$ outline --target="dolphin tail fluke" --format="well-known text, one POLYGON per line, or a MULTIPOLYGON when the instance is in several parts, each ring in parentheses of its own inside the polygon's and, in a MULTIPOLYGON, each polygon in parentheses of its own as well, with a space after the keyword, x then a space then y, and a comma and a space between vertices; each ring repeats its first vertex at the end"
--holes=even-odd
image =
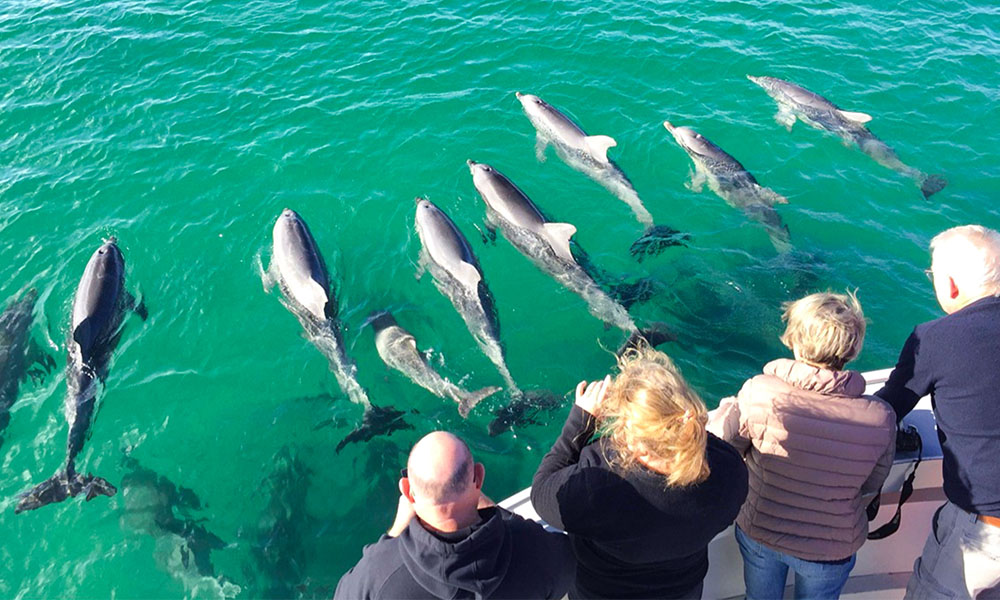
POLYGON ((61 502, 71 497, 83 494, 88 501, 100 495, 111 496, 117 494, 117 488, 105 479, 88 474, 84 475, 77 473, 70 475, 64 472, 60 472, 21 495, 15 509, 15 513, 33 510, 49 504, 61 502))
POLYGON ((616 352, 616 356, 622 356, 625 352, 646 346, 654 348, 664 343, 676 341, 676 336, 667 324, 660 322, 656 322, 647 327, 634 331, 624 343, 619 348, 616 352))
POLYGON ((338 443, 334 452, 338 453, 349 443, 369 440, 378 435, 391 435, 394 431, 402 429, 413 429, 413 426, 403 420, 404 413, 390 406, 382 406, 371 405, 365 413, 361 424, 338 443))
POLYGON ((929 199, 930 196, 940 191, 947 185, 947 181, 944 177, 937 175, 927 175, 921 179, 920 184, 921 191, 925 199, 929 199))
POLYGON ((548 390, 531 390, 518 397, 514 398, 508 405, 499 408, 494 411, 495 418, 488 424, 488 433, 492 438, 518 426, 538 424, 535 418, 542 410, 549 411, 563 406, 563 397, 548 390))
POLYGON ((627 312, 634 304, 644 302, 655 296, 655 281, 650 278, 643 278, 633 282, 629 282, 614 284, 611 285, 611 295, 627 312))
POLYGON ((456 390, 452 396, 458 403, 458 411, 463 418, 467 418, 472 409, 480 402, 486 398, 503 389, 497 386, 490 386, 475 391, 469 392, 462 390, 456 390))
POLYGON ((638 262, 642 262, 645 257, 657 255, 669 247, 678 246, 686 246, 686 242, 690 239, 689 234, 683 233, 665 225, 656 225, 648 227, 643 235, 630 245, 630 253, 638 262))

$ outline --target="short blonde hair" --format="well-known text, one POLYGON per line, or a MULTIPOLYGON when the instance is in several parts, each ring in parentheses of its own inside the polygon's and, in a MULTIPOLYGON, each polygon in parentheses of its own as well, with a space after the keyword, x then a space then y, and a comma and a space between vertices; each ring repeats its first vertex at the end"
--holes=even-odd
POLYGON ((978 225, 966 225, 952 228, 940 233, 931 240, 930 247, 935 267, 954 279, 959 289, 964 290, 972 296, 1000 295, 1000 232, 978 225))
POLYGON ((665 476, 667 486, 686 486, 704 481, 710 473, 707 456, 706 406, 684 380, 678 370, 666 355, 647 347, 628 350, 619 360, 619 374, 613 381, 600 408, 601 430, 617 455, 610 459, 611 464, 623 472, 635 468, 639 456, 645 454, 657 461, 665 463, 669 471, 665 476))
POLYGON ((825 292, 812 294, 796 301, 784 303, 782 319, 786 324, 786 330, 780 338, 783 344, 797 353, 802 359, 820 366, 839 371, 861 352, 866 328, 866 324, 860 303, 853 293, 839 294, 825 292))

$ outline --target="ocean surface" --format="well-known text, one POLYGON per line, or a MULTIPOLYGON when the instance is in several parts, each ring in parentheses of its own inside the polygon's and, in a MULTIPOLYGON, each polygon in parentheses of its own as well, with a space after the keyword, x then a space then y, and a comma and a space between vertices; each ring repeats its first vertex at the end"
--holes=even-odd
POLYGON ((615 282, 647 280, 654 295, 630 310, 637 323, 667 322, 677 340, 663 346, 710 407, 768 361, 789 354, 779 343, 781 303, 818 290, 857 290, 871 325, 857 370, 890 367, 913 324, 940 315, 924 270, 931 236, 948 227, 969 222, 999 227, 1000 6, 981 0, 911 2, 884 9, 857 0, 800 2, 563 2, 97 1, 8 1, 0 4, 0 300, 6 304, 33 287, 40 293, 29 335, 59 366, 21 382, 0 449, 0 598, 324 597, 392 520, 398 495, 396 482, 410 445, 431 429, 448 429, 466 439, 487 471, 485 491, 498 500, 524 487, 561 427, 576 381, 609 373, 623 335, 590 315, 584 302, 534 266, 502 237, 483 243, 484 209, 464 161, 488 162, 514 180, 552 219, 576 225, 576 241, 615 282), (365 320, 372 311, 390 309, 441 373, 471 389, 503 382, 429 275, 417 279, 420 243, 414 229, 415 196, 426 196, 450 215, 472 244, 495 299, 510 371, 522 389, 555 393, 557 407, 526 413, 513 430, 491 437, 486 427, 511 396, 497 393, 461 419, 453 402, 433 396, 382 364, 365 320), (115 497, 78 498, 15 515, 16 496, 59 470, 65 458, 64 361, 72 295, 91 253, 108 237, 116 236, 127 261, 127 287, 144 299, 150 318, 128 317, 78 469, 107 478, 120 489, 115 497), (410 429, 333 449, 361 420, 363 411, 340 391, 326 362, 260 275, 270 256, 271 226, 285 206, 298 211, 310 226, 335 281, 346 346, 373 401, 403 410, 410 429), (617 139, 610 156, 628 176, 656 222, 690 234, 689 243, 637 261, 628 250, 643 229, 626 205, 549 150, 543 163, 534 155, 535 132, 513 93, 535 93, 575 119, 585 131, 617 139), (872 114, 869 129, 915 168, 947 177, 947 188, 925 201, 913 180, 881 166, 835 136, 799 123, 789 132, 774 120, 776 105, 746 74, 780 76, 823 95, 844 109, 872 114), (763 228, 707 189, 689 190, 692 163, 660 123, 692 126, 742 162, 761 182, 790 200, 776 209, 791 232, 792 251, 778 254, 763 228))

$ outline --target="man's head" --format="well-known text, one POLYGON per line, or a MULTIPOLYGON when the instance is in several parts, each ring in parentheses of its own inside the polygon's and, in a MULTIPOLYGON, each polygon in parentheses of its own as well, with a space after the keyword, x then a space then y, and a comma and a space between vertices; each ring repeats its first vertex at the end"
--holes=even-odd
POLYGON ((442 531, 452 531, 470 526, 478 520, 477 508, 485 473, 483 465, 474 461, 467 445, 455 435, 438 430, 423 437, 412 449, 407 464, 407 476, 400 480, 400 491, 413 505, 415 512, 425 524, 442 531))
POLYGON ((931 270, 937 299, 943 310, 950 314, 981 298, 1000 295, 1000 233, 978 225, 967 225, 949 229, 935 236, 931 242, 932 262, 931 270))

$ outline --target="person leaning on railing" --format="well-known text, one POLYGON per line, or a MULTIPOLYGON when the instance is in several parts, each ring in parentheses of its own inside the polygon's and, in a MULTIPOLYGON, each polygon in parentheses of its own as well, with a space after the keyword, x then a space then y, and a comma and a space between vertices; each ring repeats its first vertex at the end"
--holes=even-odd
POLYGON ((762 374, 746 381, 736 398, 723 399, 707 428, 743 452, 750 474, 750 492, 736 520, 736 536, 744 562, 744 578, 748 600, 769 600, 782 597, 789 567, 795 574, 795 598, 838 598, 855 563, 856 553, 866 540, 868 523, 863 495, 877 493, 891 468, 895 449, 895 415, 883 400, 863 395, 867 383, 859 372, 843 369, 861 351, 866 321, 855 296, 820 293, 786 304, 783 319, 788 325, 780 340, 793 351, 794 359, 777 359, 765 365, 762 374))
POLYGON ((1000 597, 1000 233, 980 226, 970 225, 945 230, 931 241, 932 267, 927 271, 933 282, 936 297, 946 316, 917 326, 909 337, 885 386, 877 394, 892 405, 900 419, 911 411, 921 397, 930 393, 942 452, 943 487, 948 502, 937 510, 922 556, 917 559, 907 587, 906 599, 971 598, 990 588, 1000 597))
POLYGON ((627 352, 619 362, 619 376, 577 385, 576 399, 558 440, 542 461, 532 481, 531 500, 540 517, 567 532, 577 559, 576 579, 569 592, 569 598, 699 598, 708 567, 707 546, 714 536, 731 524, 747 492, 747 471, 735 449, 705 431, 706 408, 665 354, 646 348, 627 352), (587 444, 598 430, 604 436, 587 444))
POLYGON ((396 518, 388 532, 375 543, 365 547, 360 561, 341 578, 334 595, 335 600, 383 600, 395 599, 420 600, 466 598, 497 599, 554 599, 563 597, 572 580, 575 566, 569 544, 562 534, 545 531, 540 524, 525 519, 493 504, 482 492, 486 468, 474 460, 466 443, 453 434, 437 430, 425 436, 413 447, 399 483, 400 493, 396 518))

